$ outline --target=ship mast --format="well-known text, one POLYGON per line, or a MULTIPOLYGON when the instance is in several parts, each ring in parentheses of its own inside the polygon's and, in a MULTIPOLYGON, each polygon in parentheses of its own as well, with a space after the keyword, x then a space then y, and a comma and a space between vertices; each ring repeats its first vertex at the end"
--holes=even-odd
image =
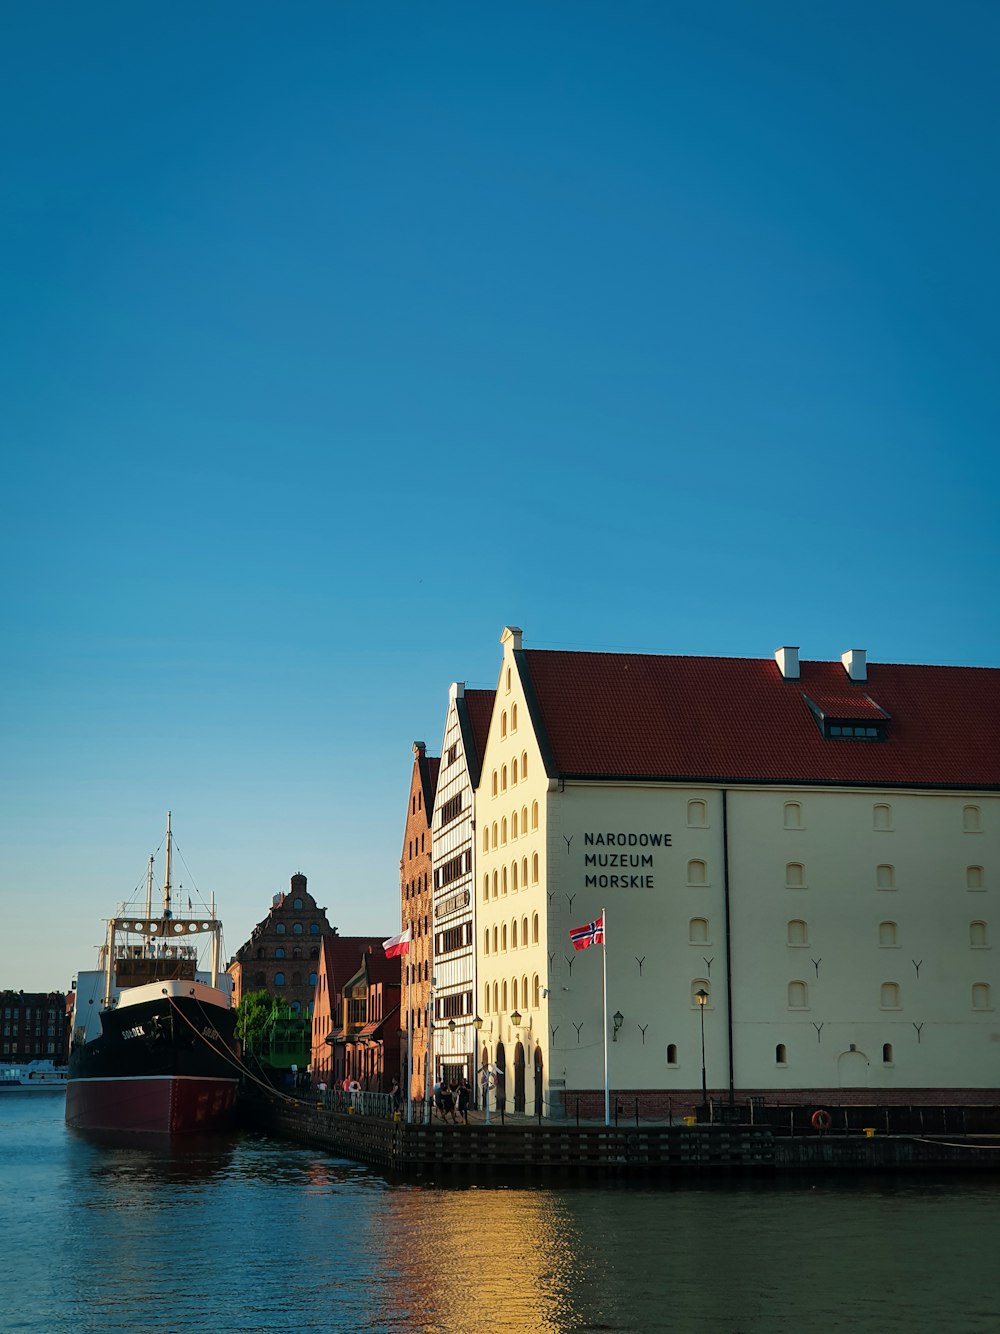
POLYGON ((165 875, 163 891, 163 919, 168 920, 172 917, 171 906, 171 874, 172 852, 171 823, 171 814, 168 810, 167 820, 165 866, 165 875))

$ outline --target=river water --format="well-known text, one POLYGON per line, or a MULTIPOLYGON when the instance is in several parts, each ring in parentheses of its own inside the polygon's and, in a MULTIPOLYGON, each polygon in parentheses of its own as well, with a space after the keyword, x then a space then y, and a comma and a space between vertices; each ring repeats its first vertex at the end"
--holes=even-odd
POLYGON ((198 1332, 345 1331, 670 1331, 674 1334, 803 1334, 809 1330, 912 1334, 1000 1330, 1000 1177, 764 1181, 649 1188, 457 1188, 390 1183, 376 1171, 316 1151, 245 1134, 171 1150, 97 1145, 67 1132, 59 1094, 0 1094, 0 1330, 49 1334, 65 1331, 198 1332))

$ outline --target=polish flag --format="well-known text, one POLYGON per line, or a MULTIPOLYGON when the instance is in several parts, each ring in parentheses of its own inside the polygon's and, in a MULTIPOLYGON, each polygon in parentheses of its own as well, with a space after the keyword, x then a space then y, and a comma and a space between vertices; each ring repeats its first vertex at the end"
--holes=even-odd
POLYGON ((412 935, 412 928, 408 926, 405 931, 398 935, 383 941, 383 948, 387 958, 407 955, 412 935))

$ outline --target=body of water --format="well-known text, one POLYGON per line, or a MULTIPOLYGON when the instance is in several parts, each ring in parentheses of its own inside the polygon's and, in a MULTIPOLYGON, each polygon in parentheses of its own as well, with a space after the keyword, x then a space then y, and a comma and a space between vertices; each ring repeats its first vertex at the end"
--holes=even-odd
POLYGON ((392 1183, 373 1170, 316 1151, 248 1135, 157 1149, 95 1144, 65 1130, 61 1096, 11 1093, 0 1096, 0 1329, 38 1334, 91 1331, 163 1332, 235 1330, 243 1334, 277 1331, 671 1331, 675 1334, 796 1334, 811 1330, 919 1334, 1000 1330, 1000 1178, 773 1180, 640 1188, 470 1188, 392 1183))

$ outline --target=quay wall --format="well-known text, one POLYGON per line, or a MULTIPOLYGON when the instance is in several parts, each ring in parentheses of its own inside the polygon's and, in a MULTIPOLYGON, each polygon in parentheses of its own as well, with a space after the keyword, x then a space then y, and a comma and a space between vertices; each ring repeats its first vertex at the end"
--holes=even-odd
POLYGON ((764 1173, 878 1172, 1000 1170, 1000 1137, 892 1135, 837 1131, 779 1135, 766 1125, 611 1125, 558 1122, 457 1125, 437 1123, 411 1125, 390 1119, 335 1112, 308 1102, 254 1097, 240 1105, 244 1126, 406 1175, 476 1179, 482 1175, 551 1179, 647 1179, 675 1175, 733 1172, 764 1173))

